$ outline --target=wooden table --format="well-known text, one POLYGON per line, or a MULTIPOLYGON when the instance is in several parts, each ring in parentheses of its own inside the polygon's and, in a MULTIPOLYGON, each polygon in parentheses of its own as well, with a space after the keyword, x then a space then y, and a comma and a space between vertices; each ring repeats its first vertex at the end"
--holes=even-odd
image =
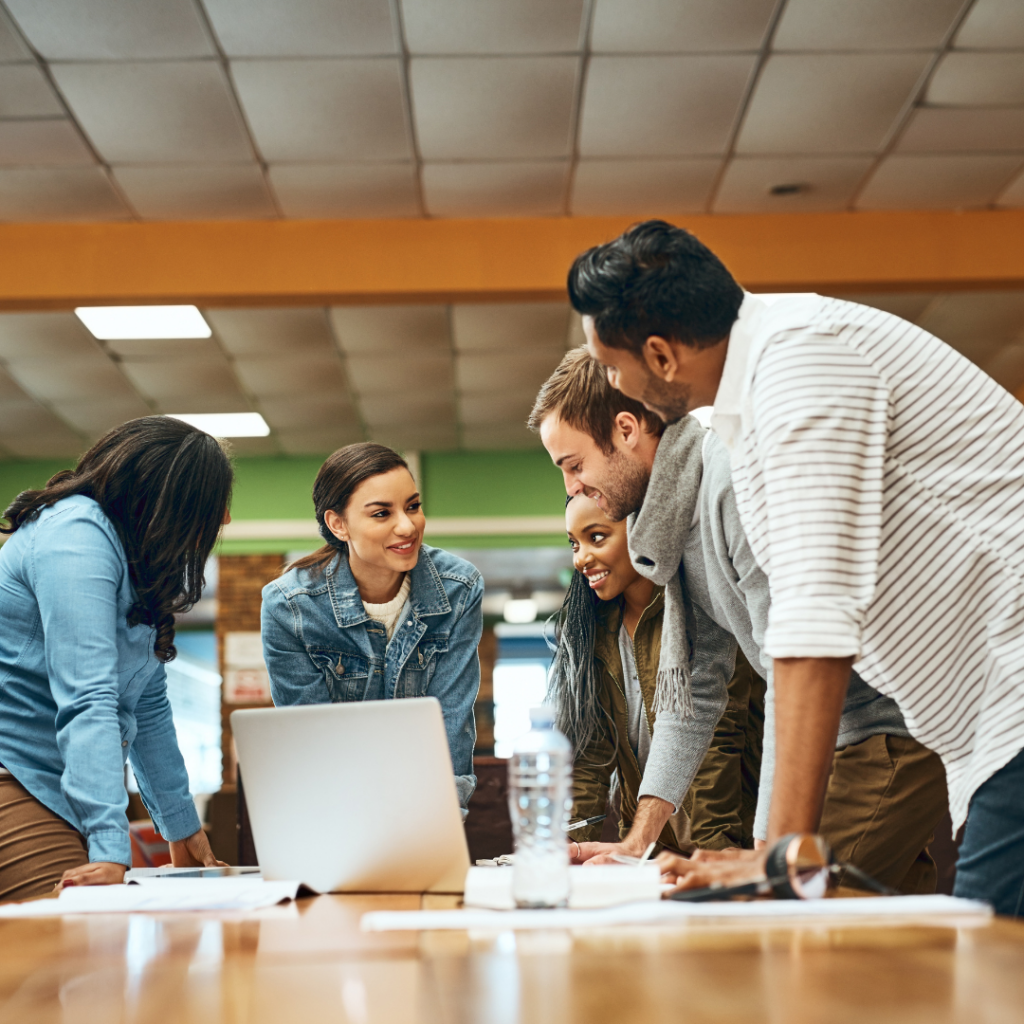
POLYGON ((1024 1020, 1024 924, 1000 920, 980 927, 807 927, 628 929, 588 934, 541 932, 476 936, 462 932, 362 934, 357 928, 363 911, 452 905, 452 898, 385 895, 319 897, 244 918, 213 914, 131 915, 0 921, 0 1023, 5 1024, 339 1024, 603 1024, 725 1022, 788 1024, 939 1024, 950 1021, 999 1024, 1024 1020))

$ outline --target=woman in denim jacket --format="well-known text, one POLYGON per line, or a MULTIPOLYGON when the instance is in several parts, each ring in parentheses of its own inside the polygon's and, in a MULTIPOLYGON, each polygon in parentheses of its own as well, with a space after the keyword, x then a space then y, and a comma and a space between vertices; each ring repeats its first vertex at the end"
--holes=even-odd
POLYGON ((441 704, 460 803, 465 810, 476 783, 472 762, 475 735, 474 705, 480 678, 477 648, 481 637, 483 580, 475 566, 449 553, 422 544, 425 522, 418 490, 405 461, 389 447, 364 442, 339 449, 322 465, 312 489, 315 512, 325 547, 297 561, 263 590, 262 639, 275 705, 287 705, 434 696, 441 704))
POLYGON ((172 863, 183 866, 216 864, 189 793, 189 780, 177 743, 167 693, 165 663, 174 658, 174 616, 200 598, 204 565, 227 515, 232 479, 230 462, 216 439, 179 420, 155 416, 136 419, 110 431, 71 469, 56 474, 44 489, 20 493, 3 515, 11 524, 0 532, 11 534, 0 554, 0 901, 46 895, 61 879, 65 885, 120 883, 131 860, 123 768, 130 758, 143 800, 162 836, 169 841, 172 863))

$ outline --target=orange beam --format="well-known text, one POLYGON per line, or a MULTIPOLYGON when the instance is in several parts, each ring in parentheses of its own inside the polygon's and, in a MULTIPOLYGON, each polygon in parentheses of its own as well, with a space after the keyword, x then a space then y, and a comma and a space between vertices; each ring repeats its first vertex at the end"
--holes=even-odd
MULTIPOLYGON (((0 309, 66 308, 79 304, 190 302, 208 305, 246 305, 539 300, 563 298, 566 272, 574 256, 586 247, 616 236, 632 218, 528 218, 516 219, 204 222, 125 224, 0 224, 0 309)), ((1007 211, 854 213, 738 216, 683 216, 674 218, 718 252, 745 286, 754 290, 889 291, 1024 287, 1024 209, 1007 211)))

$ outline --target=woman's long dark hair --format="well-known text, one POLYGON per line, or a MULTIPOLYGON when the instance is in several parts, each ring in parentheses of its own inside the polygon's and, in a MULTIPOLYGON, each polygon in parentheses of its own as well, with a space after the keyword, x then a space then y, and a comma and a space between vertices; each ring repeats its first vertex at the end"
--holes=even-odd
POLYGON ((383 445, 368 442, 349 445, 334 452, 321 466, 313 486, 312 497, 319 531, 326 544, 318 550, 293 562, 285 569, 300 568, 309 569, 316 573, 322 573, 340 553, 347 553, 348 545, 334 536, 325 523, 325 513, 330 510, 343 515, 355 490, 366 480, 401 467, 408 469, 408 464, 397 452, 383 445))
POLYGON ((70 495, 83 495, 96 501, 111 521, 123 545, 136 598, 126 617, 130 626, 141 624, 155 627, 154 653, 162 663, 174 659, 174 614, 189 609, 201 596, 204 566, 212 550, 230 502, 233 474, 228 456, 218 439, 180 420, 158 415, 131 420, 111 430, 84 454, 74 469, 56 473, 42 490, 23 491, 2 514, 11 524, 0 532, 10 534, 38 516, 41 510, 70 495))

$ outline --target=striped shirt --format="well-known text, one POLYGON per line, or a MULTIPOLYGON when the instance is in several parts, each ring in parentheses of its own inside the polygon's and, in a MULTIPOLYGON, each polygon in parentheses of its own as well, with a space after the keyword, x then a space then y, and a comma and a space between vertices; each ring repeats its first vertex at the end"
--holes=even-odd
POLYGON ((855 657, 855 669, 869 684, 898 702, 912 735, 943 758, 955 829, 964 821, 974 790, 1024 748, 1024 406, 946 343, 892 314, 815 294, 782 296, 771 304, 748 294, 733 328, 711 425, 730 448, 738 509, 753 552, 769 578, 772 601, 764 647, 769 657, 855 657))

